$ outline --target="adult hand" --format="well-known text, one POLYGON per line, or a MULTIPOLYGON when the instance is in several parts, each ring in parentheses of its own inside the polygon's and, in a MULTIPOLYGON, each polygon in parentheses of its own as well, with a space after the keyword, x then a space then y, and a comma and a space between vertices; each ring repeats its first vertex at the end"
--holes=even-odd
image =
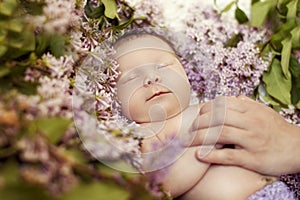
POLYGON ((201 108, 199 116, 195 120, 191 130, 195 137, 191 146, 210 145, 221 144, 231 144, 238 148, 220 148, 222 149, 211 148, 209 154, 203 154, 203 148, 199 147, 196 156, 200 161, 217 164, 228 165, 234 165, 239 166, 265 174, 272 175, 278 175, 290 173, 296 173, 300 172, 300 127, 287 123, 284 118, 279 115, 276 111, 264 105, 244 96, 238 97, 220 97, 209 103, 204 104, 201 108))

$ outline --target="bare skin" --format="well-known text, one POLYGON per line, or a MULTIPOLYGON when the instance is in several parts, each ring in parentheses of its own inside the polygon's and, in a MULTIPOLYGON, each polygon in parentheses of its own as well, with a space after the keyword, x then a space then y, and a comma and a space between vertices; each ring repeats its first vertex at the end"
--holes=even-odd
MULTIPOLYGON (((186 75, 182 65, 177 58, 175 54, 165 42, 153 36, 149 36, 138 37, 124 42, 120 42, 117 49, 119 48, 117 59, 120 65, 119 68, 121 75, 118 80, 117 85, 118 97, 121 102, 122 112, 125 116, 137 123, 148 132, 154 134, 146 135, 142 145, 144 155, 155 152, 159 149, 163 149, 154 159, 151 157, 150 161, 144 163, 144 168, 149 176, 154 174, 159 176, 166 191, 170 193, 173 197, 179 197, 183 199, 202 199, 207 200, 211 199, 218 200, 231 199, 242 200, 276 179, 240 167, 211 165, 204 162, 200 162, 195 157, 198 147, 194 146, 185 148, 182 146, 175 146, 179 151, 173 147, 178 141, 185 143, 186 145, 191 144, 190 131, 193 130, 200 134, 201 130, 201 126, 197 126, 197 120, 205 120, 207 105, 201 108, 202 105, 189 106, 190 86, 186 75), (175 139, 171 143, 169 138, 175 135, 175 139), (219 192, 215 192, 217 183, 219 192), (168 160, 168 158, 173 158, 173 160, 168 160)), ((214 149, 214 143, 210 146, 214 149)), ((193 142, 198 142, 198 138, 193 142)))
POLYGON ((287 123, 276 111, 245 96, 238 97, 219 97, 216 101, 205 104, 201 109, 198 116, 195 120, 192 132, 196 135, 192 146, 197 146, 203 144, 207 130, 222 127, 222 131, 217 142, 220 144, 233 144, 239 147, 234 149, 213 149, 205 158, 197 153, 197 157, 200 161, 209 163, 227 165, 234 165, 256 171, 260 173, 274 175, 274 176, 291 173, 300 173, 300 127, 287 123), (210 125, 211 122, 210 117, 224 108, 224 102, 226 102, 226 116, 224 121, 220 120, 216 120, 210 125))
MULTIPOLYGON (((274 177, 265 176, 255 172, 239 167, 233 166, 211 165, 207 163, 197 161, 195 154, 198 147, 190 147, 176 155, 176 152, 171 156, 178 157, 176 160, 161 170, 157 170, 149 174, 150 176, 156 173, 163 177, 163 185, 166 191, 170 193, 174 197, 178 197, 179 199, 196 200, 233 200, 231 199, 242 200, 249 198, 248 197, 268 184, 270 184, 278 179, 274 177)), ((162 143, 162 147, 166 143, 168 136, 173 134, 179 131, 184 134, 188 134, 189 128, 197 115, 199 110, 199 105, 194 106, 190 106, 181 113, 167 120, 160 132, 155 136, 145 139, 142 146, 144 153, 154 151, 152 143, 162 143)), ((142 126, 147 126, 150 124, 142 124, 142 126)))

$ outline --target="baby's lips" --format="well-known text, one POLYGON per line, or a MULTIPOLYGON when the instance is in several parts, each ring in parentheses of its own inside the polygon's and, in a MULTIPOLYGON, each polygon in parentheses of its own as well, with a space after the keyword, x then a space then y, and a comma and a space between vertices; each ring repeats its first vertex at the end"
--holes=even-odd
POLYGON ((149 101, 154 98, 158 96, 162 96, 161 95, 172 93, 169 91, 158 91, 160 92, 156 92, 151 95, 151 96, 146 99, 146 101, 149 101))

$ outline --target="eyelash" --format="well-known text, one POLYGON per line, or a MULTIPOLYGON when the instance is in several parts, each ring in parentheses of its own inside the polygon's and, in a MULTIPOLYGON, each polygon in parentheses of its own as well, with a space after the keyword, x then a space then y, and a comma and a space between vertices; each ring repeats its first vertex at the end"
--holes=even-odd
POLYGON ((137 76, 130 76, 132 77, 128 77, 124 82, 125 83, 127 83, 137 78, 137 76))
POLYGON ((168 66, 168 64, 159 64, 158 66, 157 64, 157 69, 160 69, 168 66))

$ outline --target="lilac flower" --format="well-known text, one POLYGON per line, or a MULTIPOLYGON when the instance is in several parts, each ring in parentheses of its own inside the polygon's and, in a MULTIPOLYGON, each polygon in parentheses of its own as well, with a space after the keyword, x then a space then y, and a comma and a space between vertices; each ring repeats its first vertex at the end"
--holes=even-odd
POLYGON ((187 27, 186 32, 188 39, 184 48, 181 48, 180 54, 193 90, 197 92, 203 101, 210 100, 220 95, 232 95, 236 96, 241 94, 248 95, 252 95, 255 88, 259 85, 262 74, 268 67, 269 62, 264 60, 260 57, 260 51, 257 45, 267 40, 267 35, 265 30, 259 30, 240 25, 235 21, 224 21, 211 9, 202 10, 201 8, 195 7, 189 12, 191 17, 188 17, 186 23, 187 27), (231 44, 228 42, 232 40, 231 44))
POLYGON ((47 188, 49 192, 53 195, 58 195, 70 190, 72 188, 78 183, 77 177, 74 174, 72 168, 68 162, 62 158, 65 156, 55 147, 48 145, 46 139, 37 133, 34 139, 24 138, 18 142, 18 147, 21 152, 20 158, 24 163, 20 171, 21 177, 32 184, 38 185, 47 188))
POLYGON ((159 5, 161 5, 158 0, 151 1, 149 0, 145 0, 140 2, 136 5, 134 16, 135 15, 136 18, 145 18, 145 16, 150 23, 154 26, 164 26, 165 22, 164 19, 165 19, 162 12, 162 7, 159 5))
MULTIPOLYGON (((117 161, 122 160, 139 169, 141 165, 140 139, 134 135, 137 126, 134 124, 130 124, 125 118, 120 115, 119 108, 119 104, 116 95, 116 80, 119 74, 117 70, 118 65, 115 60, 111 59, 114 51, 109 45, 108 43, 101 43, 101 45, 95 47, 91 54, 86 57, 78 71, 76 77, 75 86, 73 94, 73 100, 74 118, 76 126, 85 147, 95 158, 105 163, 108 161, 117 161)), ((118 169, 122 170, 126 169, 118 169)))
POLYGON ((59 79, 65 77, 63 76, 70 77, 70 75, 73 71, 74 61, 73 57, 69 55, 63 56, 59 58, 56 58, 52 55, 48 53, 43 55, 42 58, 43 61, 48 68, 51 74, 49 75, 53 78, 55 78, 59 79))
POLYGON ((281 108, 280 112, 279 112, 289 123, 300 126, 300 110, 291 105, 290 104, 288 108, 281 108))
POLYGON ((32 120, 36 117, 54 116, 59 117, 65 117, 71 119, 72 117, 72 104, 71 106, 72 92, 70 86, 70 77, 73 72, 73 67, 75 63, 73 57, 68 55, 57 58, 50 54, 46 54, 42 56, 41 64, 42 64, 43 71, 40 70, 40 68, 28 68, 25 74, 25 81, 35 81, 39 82, 39 86, 37 88, 37 95, 29 96, 19 95, 18 100, 20 102, 27 102, 28 106, 27 112, 26 114, 27 118, 32 120))
POLYGON ((69 28, 74 27, 78 27, 80 24, 80 17, 82 14, 82 10, 76 10, 75 6, 77 1, 73 0, 46 0, 45 2, 46 4, 43 8, 43 15, 39 15, 35 16, 31 15, 26 16, 28 22, 32 24, 34 26, 36 30, 41 30, 46 32, 49 33, 63 34, 67 32, 69 28))

